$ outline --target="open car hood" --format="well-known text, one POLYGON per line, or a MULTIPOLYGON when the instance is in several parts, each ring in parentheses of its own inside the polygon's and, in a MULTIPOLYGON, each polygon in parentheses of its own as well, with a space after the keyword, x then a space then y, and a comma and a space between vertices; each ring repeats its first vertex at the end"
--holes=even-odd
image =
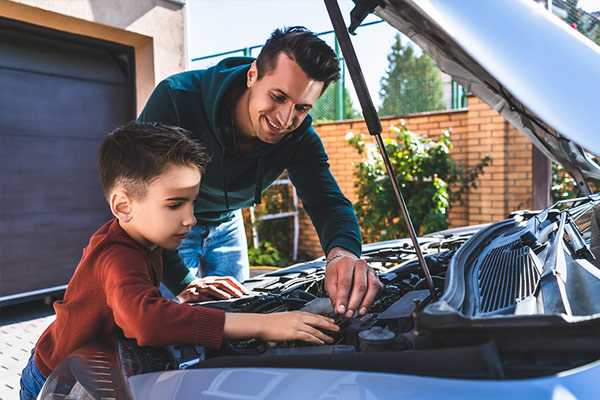
POLYGON ((600 154, 600 130, 597 118, 600 107, 600 48, 591 41, 531 0, 489 1, 404 0, 382 0, 375 13, 410 38, 435 60, 439 68, 489 105, 529 137, 546 156, 561 164, 575 176, 600 179, 600 167, 591 158, 600 154))

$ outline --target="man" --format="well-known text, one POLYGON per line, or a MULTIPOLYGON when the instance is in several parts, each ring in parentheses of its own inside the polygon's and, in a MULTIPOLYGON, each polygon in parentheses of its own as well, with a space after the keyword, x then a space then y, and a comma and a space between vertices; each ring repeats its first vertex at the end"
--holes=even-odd
POLYGON ((262 192, 286 169, 316 229, 327 258, 325 286, 337 313, 351 317, 354 313, 365 314, 381 286, 376 276, 364 261, 360 261, 361 241, 357 220, 351 204, 343 195, 330 172, 326 154, 320 139, 312 127, 309 112, 330 83, 339 78, 338 61, 333 50, 313 33, 302 27, 292 27, 274 31, 256 60, 244 57, 228 58, 209 69, 186 72, 169 77, 157 86, 139 118, 139 122, 160 122, 185 128, 207 147, 211 160, 206 170, 195 207, 198 222, 176 252, 164 257, 167 263, 185 265, 180 274, 171 276, 164 283, 176 293, 193 279, 196 269, 202 275, 230 275, 242 280, 248 277, 247 246, 240 209, 260 202, 262 192))

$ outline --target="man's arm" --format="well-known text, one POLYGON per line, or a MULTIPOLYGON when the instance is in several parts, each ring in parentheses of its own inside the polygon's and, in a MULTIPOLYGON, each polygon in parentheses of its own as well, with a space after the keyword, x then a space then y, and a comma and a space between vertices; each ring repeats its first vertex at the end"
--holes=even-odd
POLYGON ((296 188, 305 208, 315 227, 327 258, 326 273, 326 288, 336 312, 350 317, 357 311, 363 316, 366 312, 368 307, 373 301, 382 284, 366 263, 359 258, 361 251, 361 237, 357 219, 351 204, 341 191, 329 169, 328 159, 321 141, 315 131, 311 127, 307 136, 299 148, 295 158, 288 168, 289 175, 296 188))

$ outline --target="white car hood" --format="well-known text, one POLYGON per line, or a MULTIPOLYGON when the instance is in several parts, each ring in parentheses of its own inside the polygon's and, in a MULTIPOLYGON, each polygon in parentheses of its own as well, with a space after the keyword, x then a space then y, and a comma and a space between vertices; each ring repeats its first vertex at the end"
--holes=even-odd
POLYGON ((407 0, 384 0, 385 6, 376 8, 375 13, 409 37, 434 59, 440 68, 489 105, 529 137, 540 150, 572 172, 578 169, 584 176, 600 179, 600 169, 587 152, 600 156, 600 125, 597 120, 600 109, 600 47, 531 0, 489 1, 407 0))

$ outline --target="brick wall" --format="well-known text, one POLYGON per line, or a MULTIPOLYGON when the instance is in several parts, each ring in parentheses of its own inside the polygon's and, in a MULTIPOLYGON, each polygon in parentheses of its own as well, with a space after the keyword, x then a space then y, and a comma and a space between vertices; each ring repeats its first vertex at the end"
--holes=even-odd
MULTIPOLYGON (((451 227, 478 224, 503 219, 511 210, 532 207, 532 145, 526 137, 515 129, 496 112, 474 96, 469 96, 467 110, 415 114, 402 117, 405 121, 408 129, 435 139, 446 129, 451 129, 451 138, 454 145, 451 154, 453 159, 475 165, 485 154, 492 156, 492 162, 480 176, 479 187, 469 191, 462 204, 452 207, 449 211, 449 223, 451 227)), ((315 125, 329 156, 331 169, 345 195, 353 202, 357 199, 354 184, 354 164, 362 159, 346 141, 345 136, 350 131, 356 134, 363 133, 367 141, 375 142, 369 135, 364 120, 350 120, 315 125)), ((315 230, 306 213, 302 210, 300 221, 300 252, 313 257, 323 255, 315 230)), ((401 117, 382 118, 383 136, 389 136, 389 127, 399 124, 401 117)))

